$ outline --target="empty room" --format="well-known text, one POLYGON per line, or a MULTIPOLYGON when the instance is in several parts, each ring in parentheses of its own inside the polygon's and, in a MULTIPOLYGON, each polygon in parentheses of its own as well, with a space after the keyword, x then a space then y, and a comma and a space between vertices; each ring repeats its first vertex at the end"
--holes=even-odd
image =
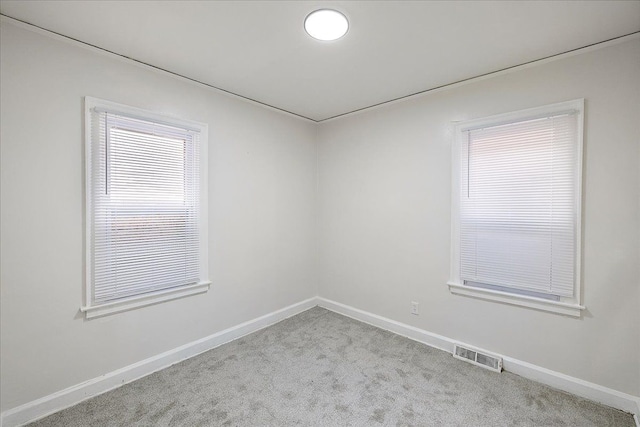
POLYGON ((640 1, 0 1, 0 426, 513 426, 640 427, 640 1))

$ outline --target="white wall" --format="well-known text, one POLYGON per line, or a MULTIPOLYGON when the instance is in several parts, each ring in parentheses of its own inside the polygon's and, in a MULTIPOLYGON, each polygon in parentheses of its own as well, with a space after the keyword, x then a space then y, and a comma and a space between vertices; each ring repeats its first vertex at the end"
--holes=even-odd
POLYGON ((7 410, 318 294, 352 306, 640 397, 640 146, 640 41, 636 40, 329 121, 318 126, 119 59, 4 23, 0 39, 1 177, 1 411, 7 410), (583 286, 586 314, 579 319, 448 294, 446 284, 449 268, 451 122, 578 98, 586 98, 583 286), (210 271, 214 285, 209 293, 88 321, 79 313, 84 283, 84 217, 82 99, 85 94, 210 124, 209 183, 210 271), (409 301, 420 301, 420 317, 409 315, 409 301))
POLYGON ((315 225, 316 165, 315 125, 119 59, 34 33, 3 22, 1 28, 1 279, 1 410, 9 409, 316 295, 314 234, 315 225), (86 322, 79 311, 82 301, 84 278, 83 96, 92 96, 209 124, 209 185, 210 269, 213 285, 210 292, 86 322))
POLYGON ((461 341, 640 397, 640 160, 640 40, 635 40, 411 99, 321 124, 319 132, 319 244, 320 296, 461 341), (583 225, 583 303, 588 308, 581 319, 450 294, 446 285, 450 258, 450 212, 451 122, 544 105, 578 98, 586 98, 583 225), (420 316, 409 315, 410 301, 420 302, 420 316))

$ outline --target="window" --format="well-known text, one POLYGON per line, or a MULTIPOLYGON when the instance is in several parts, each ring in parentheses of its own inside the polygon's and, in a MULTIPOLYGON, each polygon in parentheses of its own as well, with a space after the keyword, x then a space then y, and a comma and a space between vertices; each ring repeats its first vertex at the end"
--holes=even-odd
POLYGON ((87 273, 86 306, 82 308, 88 318, 125 310, 140 306, 207 291, 209 287, 207 264, 206 183, 206 125, 164 117, 141 110, 87 97, 85 101, 86 129, 86 160, 87 273))
POLYGON ((453 148, 452 257, 451 276, 449 287, 452 293, 483 298, 576 316, 580 316, 580 245, 582 133, 583 99, 462 123, 456 126, 456 141, 453 148))

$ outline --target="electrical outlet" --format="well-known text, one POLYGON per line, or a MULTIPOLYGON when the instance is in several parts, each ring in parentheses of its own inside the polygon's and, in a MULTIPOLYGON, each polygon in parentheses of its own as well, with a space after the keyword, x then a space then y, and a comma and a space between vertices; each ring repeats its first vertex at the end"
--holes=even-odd
POLYGON ((419 315, 419 303, 415 301, 412 301, 411 304, 411 314, 414 315, 419 315))

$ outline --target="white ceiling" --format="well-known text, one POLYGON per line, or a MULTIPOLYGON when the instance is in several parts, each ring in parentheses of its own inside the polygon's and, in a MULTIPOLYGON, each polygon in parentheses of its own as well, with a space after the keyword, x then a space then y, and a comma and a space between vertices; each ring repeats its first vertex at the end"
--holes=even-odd
POLYGON ((275 107, 318 121, 394 99, 640 31, 640 1, 474 1, 470 2, 294 1, 212 2, 162 1, 0 1, 0 12, 5 15, 275 107), (342 11, 350 20, 350 30, 344 38, 333 42, 318 42, 304 33, 303 22, 306 15, 317 8, 332 8, 342 11))

